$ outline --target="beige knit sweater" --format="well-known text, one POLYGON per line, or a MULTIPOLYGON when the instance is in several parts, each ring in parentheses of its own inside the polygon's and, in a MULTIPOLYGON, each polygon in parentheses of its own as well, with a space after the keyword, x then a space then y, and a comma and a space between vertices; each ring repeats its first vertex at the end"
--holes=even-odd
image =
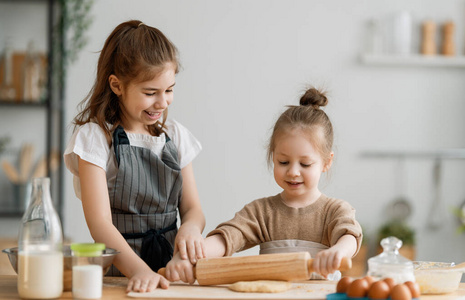
POLYGON ((336 243, 341 236, 348 234, 353 235, 357 241, 357 253, 360 247, 362 239, 362 230, 359 224, 355 219, 355 209, 348 203, 342 200, 328 197, 322 194, 315 202, 305 207, 299 208, 290 207, 284 204, 280 194, 274 196, 258 199, 244 206, 242 210, 236 213, 234 218, 229 221, 222 223, 206 236, 221 234, 226 242, 226 256, 230 256, 236 252, 248 249, 264 242, 289 239, 295 239, 316 242, 330 247, 336 243))

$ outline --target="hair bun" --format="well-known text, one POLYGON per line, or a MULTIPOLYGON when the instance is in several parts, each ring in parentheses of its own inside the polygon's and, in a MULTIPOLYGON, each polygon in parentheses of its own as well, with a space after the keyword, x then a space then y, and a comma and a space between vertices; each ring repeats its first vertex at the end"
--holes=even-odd
POLYGON ((328 104, 328 100, 325 94, 325 93, 320 91, 315 88, 309 88, 300 99, 300 105, 307 106, 312 106, 316 109, 318 109, 323 106, 325 106, 328 104))

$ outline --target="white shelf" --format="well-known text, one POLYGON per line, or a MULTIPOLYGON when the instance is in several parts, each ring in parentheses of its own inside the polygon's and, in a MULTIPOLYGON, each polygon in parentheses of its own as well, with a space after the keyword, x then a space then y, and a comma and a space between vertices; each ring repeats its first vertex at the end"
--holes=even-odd
POLYGON ((365 64, 369 65, 386 66, 413 66, 436 67, 446 67, 465 68, 465 56, 456 56, 450 57, 441 55, 429 56, 422 55, 418 54, 404 55, 373 54, 372 54, 362 54, 361 57, 361 61, 365 64))
POLYGON ((405 158, 428 159, 465 159, 465 148, 457 148, 455 149, 428 150, 422 150, 416 151, 412 150, 408 151, 395 150, 391 151, 387 150, 383 150, 365 151, 360 154, 366 158, 405 158))

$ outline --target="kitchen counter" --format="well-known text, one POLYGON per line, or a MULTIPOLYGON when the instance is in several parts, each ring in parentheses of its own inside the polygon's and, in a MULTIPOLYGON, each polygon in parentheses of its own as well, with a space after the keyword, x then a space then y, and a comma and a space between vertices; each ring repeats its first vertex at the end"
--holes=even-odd
MULTIPOLYGON (((127 296, 125 291, 128 279, 121 277, 105 277, 103 283, 103 291, 102 298, 103 300, 108 299, 116 300, 123 299, 149 299, 147 298, 131 298, 127 296)), ((0 275, 0 300, 9 300, 20 299, 17 290, 17 275, 0 275)), ((458 291, 449 294, 441 295, 430 295, 421 297, 422 300, 451 300, 465 297, 465 283, 461 283, 458 291)), ((72 292, 63 292, 61 299, 73 299, 72 292)), ((158 300, 163 300, 174 299, 172 298, 161 298, 157 297, 158 300)), ((195 286, 186 286, 185 288, 195 289, 195 286)), ((237 300, 242 298, 239 292, 237 300)), ((186 293, 186 300, 188 298, 189 293, 186 293)))

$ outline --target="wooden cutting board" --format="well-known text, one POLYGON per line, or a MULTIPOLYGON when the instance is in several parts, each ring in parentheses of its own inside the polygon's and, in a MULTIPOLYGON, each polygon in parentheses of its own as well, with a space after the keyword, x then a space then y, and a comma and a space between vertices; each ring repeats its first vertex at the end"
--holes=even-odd
POLYGON ((226 287, 229 285, 208 286, 190 285, 182 283, 172 283, 168 289, 160 289, 147 293, 142 293, 130 292, 127 296, 137 298, 149 298, 161 300, 182 299, 236 299, 240 300, 247 299, 251 300, 260 299, 310 299, 326 299, 326 295, 335 292, 336 286, 336 282, 322 281, 308 281, 304 282, 298 282, 292 283, 292 289, 281 293, 243 293, 231 291, 226 287))

